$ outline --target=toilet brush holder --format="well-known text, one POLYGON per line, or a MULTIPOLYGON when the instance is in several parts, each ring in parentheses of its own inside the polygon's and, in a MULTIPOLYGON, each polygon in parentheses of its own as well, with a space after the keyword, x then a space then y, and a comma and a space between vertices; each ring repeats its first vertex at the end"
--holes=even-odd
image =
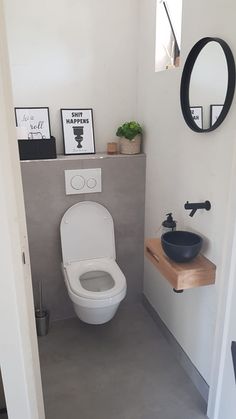
POLYGON ((36 325, 37 335, 40 336, 45 336, 48 334, 49 328, 49 312, 46 310, 44 310, 36 309, 35 312, 36 325))
POLYGON ((40 280, 38 284, 39 290, 39 308, 35 310, 36 327, 38 336, 45 336, 48 334, 49 328, 49 311, 44 309, 43 306, 43 296, 42 285, 42 281, 40 280))

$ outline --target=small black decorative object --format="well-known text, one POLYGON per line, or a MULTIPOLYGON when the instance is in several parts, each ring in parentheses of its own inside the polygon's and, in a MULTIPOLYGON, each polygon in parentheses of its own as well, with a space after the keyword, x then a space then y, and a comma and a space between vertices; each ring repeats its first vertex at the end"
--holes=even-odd
POLYGON ((219 38, 205 37, 198 41, 194 46, 190 52, 185 63, 182 75, 180 92, 181 106, 184 119, 188 126, 194 131, 199 133, 208 132, 212 131, 219 127, 226 117, 231 106, 232 101, 234 96, 235 86, 235 63, 233 55, 230 48, 227 43, 223 40, 219 38), (203 48, 209 43, 215 41, 221 46, 225 56, 227 64, 228 76, 228 81, 226 94, 225 99, 222 110, 215 123, 208 128, 201 128, 197 125, 192 117, 190 101, 189 95, 190 83, 192 72, 197 59, 203 48))
POLYGON ((51 139, 44 140, 46 139, 23 140, 19 140, 18 143, 19 150, 20 160, 26 160, 55 159, 57 158, 56 147, 56 142, 54 137, 49 138, 51 139))
POLYGON ((93 113, 92 109, 61 109, 62 126, 63 130, 64 148, 64 152, 66 155, 75 154, 95 154, 94 132, 93 121, 93 113))

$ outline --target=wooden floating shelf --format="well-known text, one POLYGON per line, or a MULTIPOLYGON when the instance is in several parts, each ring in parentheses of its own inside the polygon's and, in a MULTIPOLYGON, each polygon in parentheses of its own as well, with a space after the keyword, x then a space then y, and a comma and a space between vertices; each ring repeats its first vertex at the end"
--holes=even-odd
POLYGON ((156 238, 153 239, 147 239, 145 243, 145 255, 155 266, 164 277, 169 281, 173 288, 177 291, 214 284, 215 280, 216 266, 200 253, 193 261, 186 263, 177 263, 168 258, 162 249, 161 240, 156 238))

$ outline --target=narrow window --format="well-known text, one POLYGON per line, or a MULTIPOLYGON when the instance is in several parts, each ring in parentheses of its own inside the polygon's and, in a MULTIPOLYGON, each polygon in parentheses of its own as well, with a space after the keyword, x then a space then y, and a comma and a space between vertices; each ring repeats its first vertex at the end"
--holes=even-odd
POLYGON ((157 0, 156 5, 156 40, 155 63, 155 71, 160 71, 172 68, 178 67, 180 60, 181 34, 182 10, 182 0, 157 0))

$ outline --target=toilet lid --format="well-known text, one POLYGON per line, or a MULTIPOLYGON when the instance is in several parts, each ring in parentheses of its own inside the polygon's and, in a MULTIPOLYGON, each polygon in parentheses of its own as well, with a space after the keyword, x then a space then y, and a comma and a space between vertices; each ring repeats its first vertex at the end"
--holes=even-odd
POLYGON ((102 299, 112 297, 120 293, 126 289, 126 280, 124 275, 117 264, 114 259, 108 259, 100 259, 88 261, 74 262, 68 265, 64 266, 66 272, 69 285, 73 293, 81 297, 91 299, 102 299), (91 283, 93 280, 99 287, 101 284, 101 278, 98 277, 97 273, 109 274, 111 281, 107 282, 107 290, 104 286, 104 281, 102 284, 103 289, 99 290, 100 291, 96 290, 96 285, 93 287, 91 287, 91 283), (82 277, 88 278, 87 281, 91 281, 86 287, 86 278, 85 281, 81 280, 82 277))
POLYGON ((64 265, 71 262, 85 260, 101 258, 111 258, 115 259, 115 249, 114 228, 112 216, 105 207, 95 202, 85 201, 76 204, 67 210, 62 219, 60 227, 62 252, 64 265))

